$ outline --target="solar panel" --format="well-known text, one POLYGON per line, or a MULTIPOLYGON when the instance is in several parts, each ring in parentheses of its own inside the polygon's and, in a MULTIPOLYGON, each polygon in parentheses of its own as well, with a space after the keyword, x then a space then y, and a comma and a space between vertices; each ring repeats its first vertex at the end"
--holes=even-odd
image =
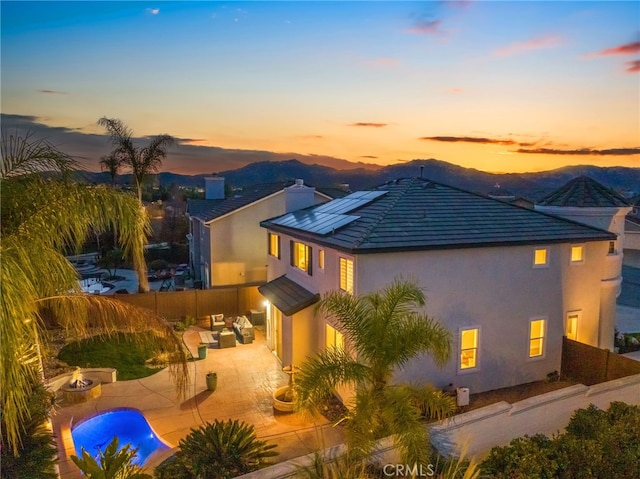
POLYGON ((345 197, 333 200, 327 203, 321 205, 314 210, 318 212, 344 214, 359 208, 369 203, 375 199, 387 193, 387 191, 359 191, 351 194, 345 197))
POLYGON ((359 218, 359 216, 346 215, 327 213, 318 213, 314 211, 302 211, 287 214, 272 221, 273 224, 288 227, 321 235, 328 234, 334 230, 352 222, 359 218))

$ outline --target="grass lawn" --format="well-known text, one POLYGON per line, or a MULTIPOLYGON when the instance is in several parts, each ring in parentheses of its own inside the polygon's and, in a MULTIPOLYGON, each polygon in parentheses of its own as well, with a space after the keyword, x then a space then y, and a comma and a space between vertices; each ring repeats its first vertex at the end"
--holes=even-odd
POLYGON ((90 338, 68 344, 59 351, 58 358, 70 365, 86 368, 108 367, 117 369, 118 380, 130 380, 149 376, 155 373, 159 369, 147 367, 145 361, 154 357, 159 353, 140 340, 142 333, 130 334, 120 333, 107 338, 90 338), (136 342, 133 337, 138 338, 136 342))

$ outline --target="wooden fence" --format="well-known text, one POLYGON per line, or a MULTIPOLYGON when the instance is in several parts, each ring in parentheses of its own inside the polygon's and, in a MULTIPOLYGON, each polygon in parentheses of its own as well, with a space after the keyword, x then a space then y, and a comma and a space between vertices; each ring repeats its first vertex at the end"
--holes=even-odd
POLYGON ((246 314, 252 309, 264 310, 263 303, 264 299, 257 290, 258 285, 237 285, 239 286, 215 287, 204 290, 194 290, 153 292, 137 294, 116 294, 113 298, 130 304, 149 309, 168 320, 177 320, 187 316, 198 318, 210 314, 216 314, 221 313, 227 316, 246 314))
POLYGON ((565 337, 563 342, 562 363, 562 374, 588 386, 640 373, 640 362, 611 352, 607 350, 570 340, 565 337))

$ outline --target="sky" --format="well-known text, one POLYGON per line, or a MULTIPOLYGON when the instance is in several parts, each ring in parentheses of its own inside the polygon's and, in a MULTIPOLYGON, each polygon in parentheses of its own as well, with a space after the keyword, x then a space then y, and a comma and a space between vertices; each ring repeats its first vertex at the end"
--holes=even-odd
POLYGON ((89 170, 99 170, 97 160, 110 152, 110 142, 96 120, 104 116, 123 120, 145 144, 149 136, 168 133, 179 140, 161 169, 188 174, 222 171, 256 161, 294 158, 344 168, 359 162, 378 166, 431 157, 466 167, 493 172, 541 171, 576 164, 640 167, 640 1, 463 1, 409 2, 395 1, 167 2, 147 0, 127 2, 1 2, 1 109, 3 130, 34 132, 81 159, 89 170))

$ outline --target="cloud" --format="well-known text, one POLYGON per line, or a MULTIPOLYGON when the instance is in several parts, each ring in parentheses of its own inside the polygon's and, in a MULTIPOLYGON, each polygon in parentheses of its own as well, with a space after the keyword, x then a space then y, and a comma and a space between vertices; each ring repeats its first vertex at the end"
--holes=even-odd
POLYGON ((501 56, 510 56, 537 50, 553 48, 559 46, 563 41, 561 37, 557 35, 548 35, 550 36, 539 37, 524 41, 519 42, 515 42, 507 46, 494 50, 494 55, 501 56))
POLYGON ((639 60, 635 60, 624 63, 627 65, 626 72, 631 73, 633 73, 640 72, 640 58, 639 60))
POLYGON ((466 91, 462 88, 454 87, 447 89, 447 93, 456 94, 460 94, 465 92, 466 91))
POLYGON ((640 154, 640 147, 634 148, 618 148, 604 149, 600 150, 596 149, 585 148, 570 150, 565 150, 549 148, 521 149, 516 150, 517 153, 539 154, 562 155, 583 155, 606 156, 612 155, 619 156, 636 155, 640 154))
POLYGON ((412 24, 414 25, 407 30, 408 33, 423 35, 429 35, 440 34, 445 33, 441 30, 442 20, 417 20, 412 24))
POLYGON ((197 143, 207 141, 206 139, 201 139, 183 138, 176 138, 176 141, 180 144, 186 144, 197 143))
POLYGON ((158 15, 160 11, 160 9, 158 8, 147 8, 146 11, 151 14, 154 15, 158 15))
POLYGON ((515 141, 511 140, 494 139, 481 137, 465 137, 443 136, 435 136, 431 137, 422 137, 418 139, 425 141, 454 142, 465 142, 470 143, 489 144, 510 145, 514 145, 525 146, 528 144, 521 144, 515 141))
POLYGON ((308 140, 320 140, 324 139, 324 136, 320 135, 299 135, 298 137, 299 139, 308 140))
POLYGON ((52 90, 46 89, 42 89, 37 91, 44 94, 57 94, 65 95, 69 94, 67 92, 52 90))
POLYGON ((386 123, 365 122, 364 122, 356 122, 358 123, 353 123, 348 126, 365 127, 383 128, 389 125, 386 123))
POLYGON ((360 158, 375 159, 379 158, 377 157, 379 156, 367 155, 361 155, 360 158))
POLYGON ((638 53, 640 52, 640 41, 634 42, 605 49, 598 52, 590 53, 583 56, 587 58, 590 57, 606 56, 615 55, 626 55, 638 53))

